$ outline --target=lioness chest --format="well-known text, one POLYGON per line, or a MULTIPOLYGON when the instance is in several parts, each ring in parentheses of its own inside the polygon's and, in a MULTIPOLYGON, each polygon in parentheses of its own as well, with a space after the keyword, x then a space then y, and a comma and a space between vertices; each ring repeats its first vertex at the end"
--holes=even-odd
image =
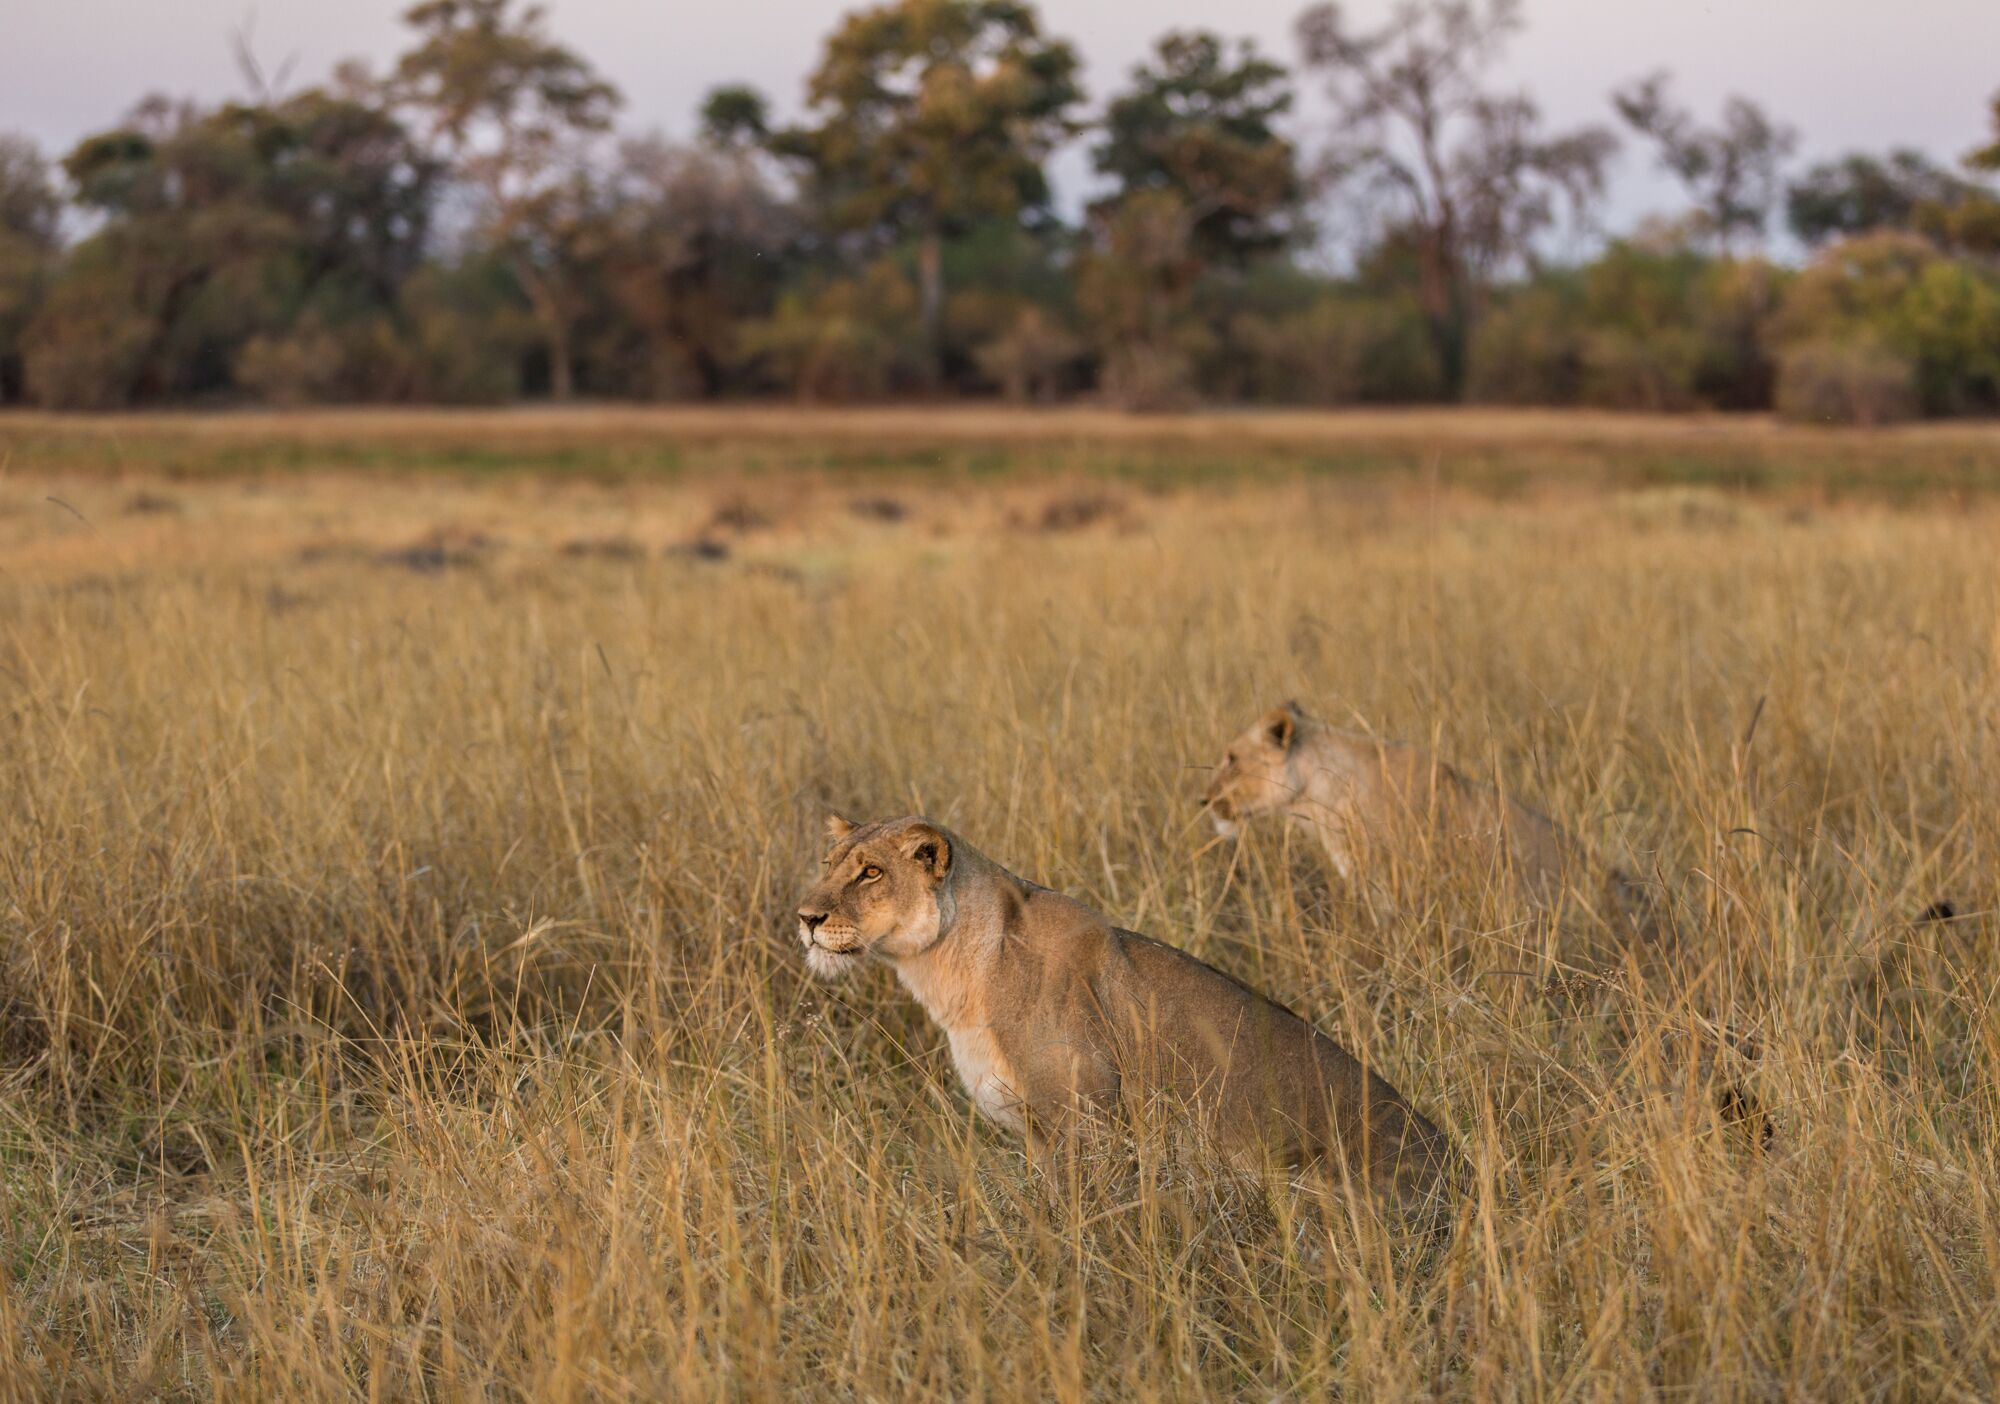
POLYGON ((980 1112, 997 1123, 1018 1133, 1025 1125, 1021 1112, 1022 1099, 1012 1070, 989 1029, 976 1028, 948 1032, 948 1040, 954 1063, 966 1092, 980 1112))

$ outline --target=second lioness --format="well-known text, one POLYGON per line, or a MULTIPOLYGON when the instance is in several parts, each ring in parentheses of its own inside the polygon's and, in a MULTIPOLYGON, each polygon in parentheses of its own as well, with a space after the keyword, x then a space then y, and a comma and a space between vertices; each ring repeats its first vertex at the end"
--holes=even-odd
POLYGON ((1644 896, 1626 875, 1602 865, 1551 820, 1489 786, 1470 780, 1421 747, 1328 727, 1288 701, 1232 741, 1212 774, 1202 801, 1221 832, 1228 834, 1243 820, 1279 812, 1312 829, 1345 880, 1364 880, 1399 848, 1430 851, 1449 861, 1473 863, 1502 871, 1530 898, 1548 902, 1567 888, 1601 907, 1603 915, 1639 921, 1644 896))
POLYGON ((888 963, 948 1038, 955 1067, 975 1105, 990 1119, 1037 1137, 1076 1116, 1157 1103, 1184 1109, 1209 1143, 1240 1165, 1325 1161, 1409 1205, 1440 1202, 1442 1190, 1463 1180, 1461 1161, 1446 1137, 1383 1080, 1299 1017, 1182 951, 1114 926, 1080 902, 1016 877, 937 825, 910 816, 859 826, 831 819, 824 874, 798 905, 798 929, 812 971, 825 979, 847 974, 870 958, 888 963))

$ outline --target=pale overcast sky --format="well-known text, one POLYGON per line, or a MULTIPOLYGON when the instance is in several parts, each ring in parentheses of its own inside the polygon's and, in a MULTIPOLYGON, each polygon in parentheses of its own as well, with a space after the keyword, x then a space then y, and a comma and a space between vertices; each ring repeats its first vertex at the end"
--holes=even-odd
MULTIPOLYGON (((1728 92, 1753 96, 1803 132, 1803 158, 1851 149, 1912 145, 1951 159, 1969 148, 1985 129, 1987 100, 2000 88, 2000 0, 1527 0, 1528 28, 1505 57, 1504 81, 1532 90, 1554 122, 1610 119, 1606 93, 1620 81, 1663 65, 1676 73, 1682 93, 1707 115, 1728 92)), ((248 21, 267 67, 292 59, 294 85, 318 80, 342 57, 360 54, 382 65, 402 43, 398 0, 0 0, 0 129, 24 130, 54 155, 87 131, 109 124, 146 91, 214 99, 242 92, 229 37, 248 21)), ((821 38, 850 3, 829 0, 547 0, 553 30, 612 77, 626 95, 625 125, 686 134, 699 95, 715 83, 744 79, 769 93, 781 114, 795 110, 821 38)), ((1075 41, 1086 61, 1089 93, 1100 99, 1160 32, 1193 25, 1256 38, 1271 56, 1292 60, 1291 26, 1304 0, 1043 0, 1044 26, 1075 41)), ((1620 163, 1609 222, 1616 226, 1675 199, 1641 154, 1630 149, 1620 163)), ((1055 168, 1065 205, 1074 208, 1088 180, 1087 162, 1072 151, 1055 168)), ((1349 0, 1352 12, 1371 19, 1387 13, 1394 0, 1349 0)))

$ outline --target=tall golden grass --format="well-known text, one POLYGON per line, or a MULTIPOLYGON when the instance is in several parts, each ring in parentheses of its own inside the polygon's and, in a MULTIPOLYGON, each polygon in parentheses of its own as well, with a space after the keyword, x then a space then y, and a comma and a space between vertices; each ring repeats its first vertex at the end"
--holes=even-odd
POLYGON ((272 484, 25 475, 15 465, 0 526, 0 1397, 369 1398, 1990 1398, 2000 1386, 2000 999, 1994 990, 2000 512, 1988 506, 1815 507, 1702 493, 1549 493, 1532 502, 1287 480, 1157 490, 997 479, 940 493, 907 476, 613 484, 317 476, 272 484), (1478 1173, 1448 1241, 1407 1242, 1360 1204, 1322 1210, 1178 1163, 1052 1177, 968 1111, 939 1040, 884 973, 833 988, 806 980, 790 927, 825 812, 928 812, 1001 861, 1266 988, 1369 1059, 1466 1146, 1478 1173), (1422 741, 1543 808, 1656 885, 1672 936, 1568 997, 1549 978, 1586 959, 1566 927, 1422 850, 1396 856, 1389 906, 1353 899, 1300 835, 1254 828, 1237 848, 1211 846, 1194 801, 1221 740, 1287 695, 1336 720, 1422 741), (1770 1139, 1726 1114, 1738 1087, 1768 1116, 1770 1139), (1913 922, 1942 895, 1971 917, 1913 922))

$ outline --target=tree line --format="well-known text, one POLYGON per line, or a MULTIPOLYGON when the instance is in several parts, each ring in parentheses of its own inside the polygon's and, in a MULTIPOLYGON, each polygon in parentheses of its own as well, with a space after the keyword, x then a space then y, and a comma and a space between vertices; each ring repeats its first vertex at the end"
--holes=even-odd
POLYGON ((1139 410, 1212 402, 1322 405, 1472 401, 1656 409, 1773 407, 1802 418, 1865 422, 2000 409, 2000 197, 1983 179, 2000 168, 2000 96, 1984 144, 1947 163, 1910 150, 1858 153, 1795 170, 1796 132, 1745 97, 1706 117, 1677 99, 1668 74, 1637 75, 1612 92, 1604 121, 1561 130, 1493 73, 1522 20, 1519 0, 1415 0, 1372 28, 1335 3, 1300 15, 1292 66, 1209 32, 1167 33, 1098 107, 1086 99, 1077 54, 1022 0, 891 0, 849 13, 826 38, 797 123, 776 125, 764 95, 741 85, 712 90, 687 141, 619 133, 620 94, 524 0, 423 0, 406 11, 409 46, 383 73, 350 61, 318 85, 285 92, 240 45, 248 96, 212 107, 152 97, 51 164, 23 139, 0 135, 0 400, 74 409, 181 403, 500 402, 527 396, 653 399, 777 396, 829 401, 987 395, 1042 402, 1087 395, 1139 410), (1628 146, 1675 178, 1686 207, 1611 238, 1597 228, 1610 168, 1628 146), (1046 169, 1057 150, 1083 142, 1104 190, 1073 223, 1056 211, 1046 169), (1811 255, 1795 269, 1765 252, 1780 221, 1811 255), (1302 88, 1320 96, 1312 143, 1292 138, 1302 88), (1554 257, 1564 235, 1595 250, 1583 260, 1554 257))

